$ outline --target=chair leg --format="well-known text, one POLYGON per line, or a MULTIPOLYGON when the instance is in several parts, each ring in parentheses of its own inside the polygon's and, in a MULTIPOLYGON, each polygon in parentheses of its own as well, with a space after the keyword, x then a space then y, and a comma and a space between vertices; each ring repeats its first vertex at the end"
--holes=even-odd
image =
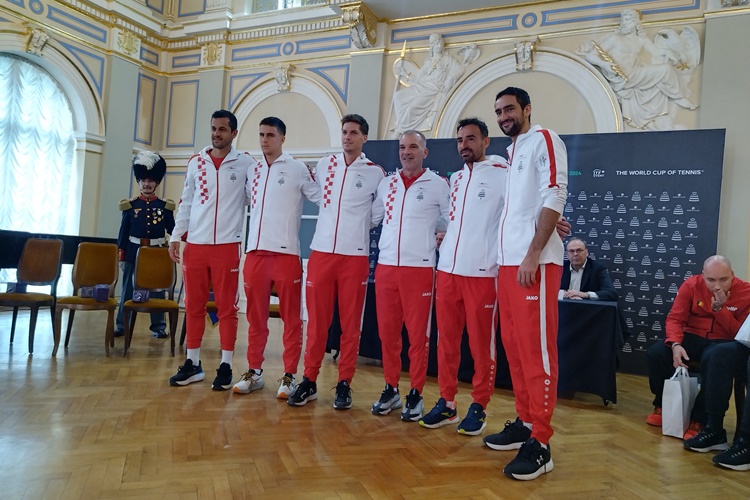
POLYGON ((181 335, 179 343, 180 346, 183 346, 185 342, 186 336, 186 313, 183 318, 183 321, 181 331, 181 335))
POLYGON ((108 314, 105 335, 105 350, 106 356, 110 356, 110 345, 114 345, 114 319, 115 309, 109 309, 108 314))
POLYGON ((175 356, 175 335, 176 333, 179 314, 179 310, 174 310, 169 312, 170 333, 171 351, 171 356, 175 356))
POLYGON ((132 339, 132 333, 135 322, 136 311, 132 311, 125 306, 123 313, 124 341, 123 357, 126 356, 132 339))
POLYGON ((56 306, 56 314, 54 315, 53 330, 53 335, 54 345, 52 354, 53 358, 56 354, 59 346, 61 334, 62 312, 62 308, 56 306))
POLYGON ((75 311, 74 309, 70 309, 69 312, 67 327, 66 336, 64 345, 66 348, 68 347, 74 319, 75 311))
POLYGON ((13 307, 12 322, 10 340, 10 344, 12 344, 14 340, 14 336, 17 319, 18 311, 18 307, 13 307))
POLYGON ((38 307, 32 306, 30 309, 29 335, 28 344, 29 342, 29 353, 33 355, 33 349, 35 330, 36 325, 37 321, 38 311, 38 307))

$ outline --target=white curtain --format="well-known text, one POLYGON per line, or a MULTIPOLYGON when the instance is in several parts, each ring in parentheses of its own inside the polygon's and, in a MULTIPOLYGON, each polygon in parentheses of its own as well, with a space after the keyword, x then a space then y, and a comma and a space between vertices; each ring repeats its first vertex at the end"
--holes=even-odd
MULTIPOLYGON (((0 163, 0 229, 45 233, 76 234, 78 229, 78 216, 80 202, 73 192, 78 184, 77 173, 74 167, 75 142, 72 112, 68 99, 53 78, 40 67, 21 58, 6 54, 0 54, 0 163)), ((0 271, 0 282, 15 280, 15 271, 0 271)))

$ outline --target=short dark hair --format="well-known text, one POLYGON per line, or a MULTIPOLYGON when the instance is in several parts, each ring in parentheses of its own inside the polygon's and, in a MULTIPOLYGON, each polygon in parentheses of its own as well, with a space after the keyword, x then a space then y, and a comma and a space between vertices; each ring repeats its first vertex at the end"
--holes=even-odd
POLYGON ((530 96, 526 91, 520 88, 516 87, 507 87, 507 88, 498 93, 495 99, 495 101, 506 95, 515 96, 518 102, 522 109, 531 104, 530 96))
POLYGON ((347 123, 351 122, 359 124, 360 132, 364 135, 368 135, 369 129, 369 125, 364 117, 360 115, 356 114, 347 114, 342 118, 341 123, 342 126, 347 123))
POLYGON ((221 109, 216 111, 212 114, 211 119, 228 118, 231 131, 236 131, 238 124, 236 116, 228 110, 221 109))
POLYGON ((487 138, 489 135, 489 131, 487 125, 481 120, 475 117, 467 118, 461 119, 458 123, 456 131, 458 132, 462 128, 466 126, 473 125, 477 126, 479 128, 482 138, 487 138))
POLYGON ((282 136, 286 136, 286 126, 284 122, 278 117, 271 116, 265 118, 260 121, 259 126, 265 125, 275 127, 282 136))

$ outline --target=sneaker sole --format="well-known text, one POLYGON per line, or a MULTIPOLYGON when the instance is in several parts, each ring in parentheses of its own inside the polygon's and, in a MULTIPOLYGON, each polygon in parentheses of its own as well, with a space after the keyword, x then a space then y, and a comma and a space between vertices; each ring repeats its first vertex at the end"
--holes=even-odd
POLYGON ((726 443, 721 443, 713 445, 703 448, 690 447, 686 445, 684 447, 688 450, 697 452, 701 453, 705 453, 711 451, 726 451, 729 447, 728 443, 724 442, 726 443))
POLYGON ((351 408, 352 407, 352 403, 348 403, 347 405, 337 405, 334 401, 333 406, 333 408, 337 410, 346 410, 351 408))
POLYGON ((294 402, 290 399, 287 400, 288 405, 293 406, 302 406, 306 405, 309 401, 313 401, 317 400, 317 394, 313 394, 304 399, 299 402, 294 402))
POLYGON ((486 426, 486 423, 483 423, 482 427, 479 429, 475 431, 468 431, 464 429, 459 427, 457 431, 460 434, 470 436, 474 436, 478 435, 482 433, 486 426))
POLYGON ((258 390, 260 390, 264 388, 264 384, 259 387, 253 388, 249 388, 246 390, 239 388, 236 385, 232 388, 234 393, 241 394, 249 394, 258 390))
POLYGON ((190 377, 183 381, 177 381, 172 379, 171 378, 169 382, 171 386, 185 386, 197 382, 205 380, 205 373, 202 373, 194 375, 190 377))
POLYGON ((229 384, 223 385, 212 384, 212 390, 219 391, 223 391, 227 390, 232 389, 232 383, 230 382, 229 384))
POLYGON ((733 470, 738 471, 746 471, 750 470, 750 464, 746 464, 736 465, 723 463, 719 462, 715 462, 716 465, 733 470))
POLYGON ((288 400, 289 396, 294 393, 289 393, 281 391, 278 391, 276 397, 277 399, 288 400))
POLYGON ((421 420, 419 421, 419 425, 429 429, 433 429, 441 427, 445 425, 454 424, 458 423, 459 419, 457 415, 453 417, 446 419, 434 424, 428 424, 421 420))
POLYGON ((509 451, 513 450, 520 449, 525 441, 512 443, 505 445, 495 444, 484 441, 485 445, 494 450, 501 451, 509 451))
POLYGON ((371 407, 371 412, 375 415, 381 416, 385 416, 389 414, 394 410, 400 409, 402 405, 401 406, 400 401, 397 405, 395 404, 387 408, 384 408, 379 410, 374 407, 376 406, 371 407))
POLYGON ((524 481, 532 480, 538 478, 540 475, 548 473, 553 470, 554 466, 552 458, 548 463, 542 466, 534 472, 530 474, 519 474, 507 473, 504 471, 505 475, 511 478, 524 481))

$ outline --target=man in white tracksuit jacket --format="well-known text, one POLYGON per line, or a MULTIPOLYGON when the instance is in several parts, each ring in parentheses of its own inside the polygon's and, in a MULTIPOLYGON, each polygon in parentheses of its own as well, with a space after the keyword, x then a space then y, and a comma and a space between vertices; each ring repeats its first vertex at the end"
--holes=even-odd
POLYGON ((212 114, 211 125, 212 144, 189 159, 184 187, 169 248, 170 255, 175 262, 180 263, 180 241, 186 241, 182 263, 185 292, 187 360, 170 380, 171 385, 182 386, 205 379, 200 359, 200 349, 205 327, 206 304, 212 286, 218 310, 220 339, 222 352, 220 365, 211 388, 218 390, 226 390, 232 387, 232 357, 236 340, 237 326, 239 268, 245 200, 245 185, 249 167, 256 163, 252 157, 233 148, 232 143, 237 134, 237 119, 230 111, 220 110, 212 114))
POLYGON ((278 117, 266 117, 259 123, 259 138, 263 157, 252 166, 249 172, 246 193, 250 203, 250 218, 247 231, 247 246, 243 272, 245 293, 247 298, 248 340, 247 357, 249 369, 233 387, 235 393, 246 394, 264 387, 262 365, 269 332, 268 325, 270 294, 274 287, 279 299, 279 313, 284 324, 282 357, 284 370, 276 397, 286 400, 296 389, 294 375, 297 371, 302 345, 301 295, 302 285, 299 232, 304 197, 317 205, 321 197, 320 187, 305 164, 284 153, 282 148, 286 135, 286 125, 278 117))
POLYGON ((484 438, 490 448, 504 450, 519 449, 518 456, 505 467, 504 474, 515 479, 530 480, 554 469, 548 442, 552 435, 551 420, 555 404, 558 378, 557 344, 558 314, 557 296, 561 279, 564 247, 562 241, 554 232, 567 198, 567 152, 564 143, 553 131, 530 125, 531 105, 528 93, 522 89, 510 87, 497 94, 495 105, 497 121, 503 132, 514 141, 508 148, 509 164, 505 204, 499 225, 498 286, 502 335, 511 373, 518 418, 498 434, 484 438))
POLYGON ((384 374, 386 385, 381 397, 371 408, 375 415, 386 415, 401 406, 398 384, 401 370, 402 328, 405 323, 409 336, 409 369, 411 388, 405 400, 401 417, 402 421, 418 421, 424 411, 422 394, 426 377, 431 326, 436 248, 436 228, 439 220, 448 218, 450 189, 445 178, 422 166, 428 153, 425 135, 413 130, 403 133, 399 140, 399 155, 402 168, 380 182, 376 203, 384 214, 379 244, 379 253, 375 277, 377 320, 382 349, 384 374))

